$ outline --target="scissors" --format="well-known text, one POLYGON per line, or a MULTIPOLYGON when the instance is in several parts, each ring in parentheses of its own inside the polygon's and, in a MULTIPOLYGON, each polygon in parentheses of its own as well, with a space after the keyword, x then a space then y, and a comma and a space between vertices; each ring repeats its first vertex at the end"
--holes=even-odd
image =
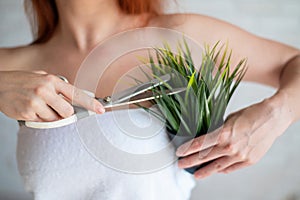
MULTIPOLYGON (((171 79, 171 74, 166 74, 159 77, 155 78, 151 80, 129 88, 118 93, 114 94, 111 96, 107 96, 103 98, 96 98, 103 106, 105 108, 112 108, 127 105, 138 103, 151 100, 162 97, 162 95, 154 95, 151 89, 162 85, 167 82, 171 79)), ((24 124, 28 127, 41 129, 56 128, 71 124, 81 119, 95 114, 95 113, 88 110, 82 107, 77 105, 73 105, 75 113, 76 114, 72 116, 58 121, 50 122, 25 122, 24 124)), ((171 90, 166 90, 166 95, 173 95, 185 91, 187 87, 182 87, 178 88, 175 88, 171 90)), ((57 76, 65 82, 69 82, 66 78, 62 76, 57 76)), ((21 125, 23 124, 19 122, 21 125)))

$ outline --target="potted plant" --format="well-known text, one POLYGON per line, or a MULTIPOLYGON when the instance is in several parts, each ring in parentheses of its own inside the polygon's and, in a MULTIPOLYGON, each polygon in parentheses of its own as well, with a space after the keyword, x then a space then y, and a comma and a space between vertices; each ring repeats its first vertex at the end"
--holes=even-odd
MULTIPOLYGON (((153 110, 138 104, 136 104, 165 123, 168 135, 176 148, 182 144, 194 138, 208 133, 220 127, 223 123, 223 119, 226 108, 234 92, 241 81, 246 71, 246 59, 241 60, 234 68, 230 67, 232 51, 229 52, 227 45, 220 46, 219 42, 212 47, 206 45, 202 57, 201 66, 196 67, 193 61, 190 50, 185 40, 178 43, 177 51, 175 54, 166 42, 162 48, 154 48, 154 56, 150 52, 147 61, 147 66, 151 68, 153 78, 143 71, 146 76, 150 79, 158 77, 165 74, 171 74, 172 78, 169 82, 152 89, 153 95, 161 97, 151 100, 152 104, 157 104, 159 112, 153 110), (173 95, 167 95, 166 91, 179 87, 186 87, 186 91, 173 95)), ((209 163, 206 163, 199 166, 186 169, 188 172, 193 173, 198 169, 209 163)))

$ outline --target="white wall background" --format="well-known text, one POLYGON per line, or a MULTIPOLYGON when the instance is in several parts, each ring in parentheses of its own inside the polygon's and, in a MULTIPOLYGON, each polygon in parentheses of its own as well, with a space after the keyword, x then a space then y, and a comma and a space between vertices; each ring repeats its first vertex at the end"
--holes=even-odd
MULTIPOLYGON (((284 135, 278 139, 266 156, 259 163, 252 167, 227 175, 216 175, 204 180, 199 181, 197 187, 194 191, 192 200, 197 200, 201 199, 210 200, 251 200, 255 199, 264 200, 300 200, 300 161, 299 157, 300 151, 300 123, 296 123, 288 129, 284 135)), ((171 6, 170 11, 191 12, 201 13, 219 18, 230 22, 258 35, 279 41, 300 48, 300 0, 196 0, 178 0, 179 6, 171 6)), ((22 188, 22 184, 17 171, 15 158, 15 154, 17 126, 16 122, 7 118, 0 113, 0 200, 17 200, 30 199, 30 196, 25 194, 22 188)), ((14 46, 29 43, 31 39, 30 29, 23 11, 22 6, 23 0, 0 0, 0 47, 14 46)), ((239 89, 230 105, 228 112, 241 108, 255 102, 259 101, 268 96, 272 95, 274 91, 270 88, 254 84, 244 83, 239 89)))

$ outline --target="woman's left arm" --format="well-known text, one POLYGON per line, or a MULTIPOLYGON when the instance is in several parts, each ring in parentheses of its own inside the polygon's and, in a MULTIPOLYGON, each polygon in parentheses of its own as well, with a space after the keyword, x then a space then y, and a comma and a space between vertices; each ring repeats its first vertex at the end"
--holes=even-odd
POLYGON ((184 168, 195 166, 211 161, 211 163, 195 172, 195 178, 203 178, 218 172, 228 173, 247 166, 254 164, 260 160, 270 148, 276 139, 294 122, 300 119, 300 51, 292 47, 272 41, 260 38, 231 25, 212 18, 196 15, 191 17, 184 25, 188 33, 192 23, 199 23, 198 28, 203 31, 197 34, 197 30, 193 29, 190 34, 195 36, 201 34, 201 42, 228 41, 233 50, 233 54, 238 53, 234 58, 236 62, 244 56, 248 58, 249 69, 245 77, 246 80, 253 81, 269 85, 278 88, 276 94, 259 103, 250 106, 234 113, 228 116, 223 126, 213 132, 197 138, 179 147, 176 153, 179 156, 185 158, 179 160, 179 167, 184 168))
POLYGON ((286 106, 288 106, 287 110, 288 109, 292 118, 292 122, 294 122, 300 119, 300 103, 299 105, 300 99, 300 52, 299 50, 298 54, 289 60, 287 62, 284 66, 282 70, 282 72, 280 76, 280 85, 278 91, 274 96, 275 99, 278 95, 278 98, 284 99, 286 106))

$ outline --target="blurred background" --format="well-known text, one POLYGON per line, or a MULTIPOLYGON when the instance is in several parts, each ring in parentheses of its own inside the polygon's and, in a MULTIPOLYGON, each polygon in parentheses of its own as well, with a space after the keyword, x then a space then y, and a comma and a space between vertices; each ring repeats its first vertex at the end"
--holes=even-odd
MULTIPOLYGON (((199 180, 197 186, 193 192, 192 200, 197 200, 201 199, 210 200, 218 200, 222 199, 231 200, 251 200, 255 199, 264 200, 300 200, 300 161, 299 157, 300 151, 300 123, 296 123, 289 128, 284 135, 279 138, 264 158, 256 165, 228 175, 215 175, 204 180, 199 180)), ((178 0, 176 4, 170 4, 167 10, 169 12, 190 12, 199 13, 212 16, 229 22, 239 26, 246 30, 263 37, 275 40, 300 48, 300 0, 294 0, 196 0, 178 0)), ((28 200, 33 199, 24 190, 16 166, 16 156, 15 156, 18 126, 14 120, 9 119, 0 112, 0 200, 28 200)), ((23 10, 23 0, 0 0, 0 47, 7 47, 28 44, 31 40, 31 35, 30 28, 23 10)), ((243 83, 239 88, 232 101, 227 112, 228 113, 244 107, 253 103, 260 101, 274 93, 274 89, 260 85, 251 83, 243 83)))

